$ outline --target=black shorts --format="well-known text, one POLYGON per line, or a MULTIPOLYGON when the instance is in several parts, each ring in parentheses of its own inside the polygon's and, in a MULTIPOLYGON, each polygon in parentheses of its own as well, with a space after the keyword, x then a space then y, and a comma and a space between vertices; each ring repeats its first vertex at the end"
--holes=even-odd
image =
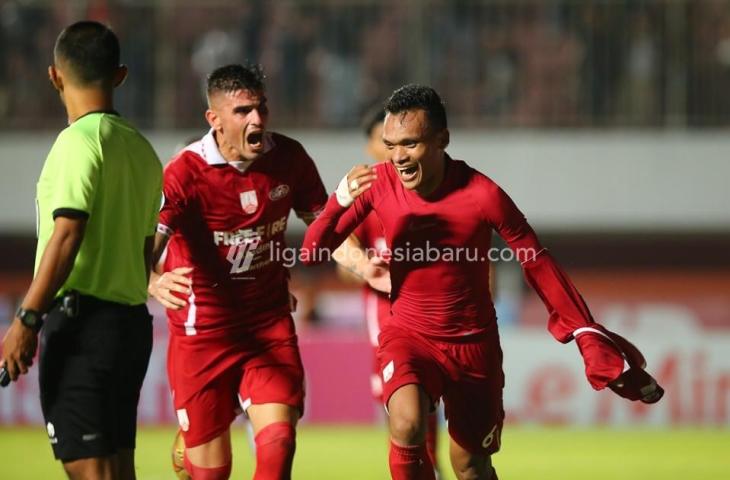
POLYGON ((135 449, 137 406, 141 388, 150 357, 152 344, 152 318, 144 304, 131 306, 100 300, 93 297, 78 295, 78 302, 72 302, 78 311, 69 316, 60 299, 49 312, 42 332, 39 372, 41 405, 49 438, 56 458, 65 461, 108 456, 122 449, 135 449))

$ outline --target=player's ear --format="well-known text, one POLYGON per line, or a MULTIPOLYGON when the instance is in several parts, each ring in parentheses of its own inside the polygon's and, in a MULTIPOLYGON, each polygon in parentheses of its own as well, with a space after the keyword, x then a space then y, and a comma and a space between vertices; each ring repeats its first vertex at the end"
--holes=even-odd
POLYGON ((217 114, 210 108, 205 111, 205 117, 210 127, 217 131, 220 130, 220 119, 217 114))
POLYGON ((445 127, 438 135, 438 142, 439 148, 445 150, 449 144, 450 140, 450 134, 449 130, 445 127))
POLYGON ((57 91, 63 91, 63 81, 59 72, 53 64, 48 67, 48 73, 49 79, 53 86, 57 91))
POLYGON ((120 64, 116 69, 114 73, 113 80, 113 87, 118 87, 122 85, 126 79, 128 74, 128 68, 125 64, 120 64))

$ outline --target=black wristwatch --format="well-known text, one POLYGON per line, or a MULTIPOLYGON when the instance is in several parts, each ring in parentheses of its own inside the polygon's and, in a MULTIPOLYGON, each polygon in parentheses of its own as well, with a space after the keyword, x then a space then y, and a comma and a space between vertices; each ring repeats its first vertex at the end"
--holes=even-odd
POLYGON ((19 307, 16 313, 16 317, 18 317, 23 325, 38 333, 41 328, 43 324, 43 321, 41 313, 37 311, 29 309, 25 309, 21 307, 19 307))

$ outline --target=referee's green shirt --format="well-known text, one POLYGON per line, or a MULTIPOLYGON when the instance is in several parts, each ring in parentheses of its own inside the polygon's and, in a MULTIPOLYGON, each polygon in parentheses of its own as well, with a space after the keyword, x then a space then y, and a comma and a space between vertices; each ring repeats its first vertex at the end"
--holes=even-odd
POLYGON ((84 238, 69 277, 59 293, 71 289, 106 300, 131 305, 144 303, 147 299, 147 285, 144 254, 144 238, 154 235, 161 201, 162 166, 150 143, 132 126, 122 118, 112 113, 89 113, 75 121, 59 134, 46 160, 37 185, 37 219, 38 241, 35 264, 36 273, 44 251, 53 231, 55 217, 61 214, 69 216, 88 215, 84 238))

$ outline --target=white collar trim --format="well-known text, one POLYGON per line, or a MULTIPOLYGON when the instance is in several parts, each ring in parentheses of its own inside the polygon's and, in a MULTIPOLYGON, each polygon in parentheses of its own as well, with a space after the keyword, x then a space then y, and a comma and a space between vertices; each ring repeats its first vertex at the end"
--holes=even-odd
MULTIPOLYGON (((249 160, 228 162, 222 155, 215 140, 214 131, 211 127, 208 133, 197 142, 194 142, 184 149, 193 152, 200 156, 209 165, 221 165, 228 164, 240 171, 245 171, 255 160, 249 160)), ((275 147, 275 143, 270 132, 266 132, 264 136, 264 155, 275 147)))

